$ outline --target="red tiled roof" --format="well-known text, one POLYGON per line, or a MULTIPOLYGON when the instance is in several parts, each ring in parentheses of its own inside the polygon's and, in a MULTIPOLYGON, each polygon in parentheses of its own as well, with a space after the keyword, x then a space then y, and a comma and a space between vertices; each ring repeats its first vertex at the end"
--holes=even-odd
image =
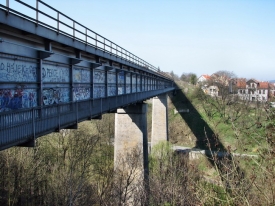
POLYGON ((208 75, 201 75, 206 79, 210 79, 210 76, 208 75))
POLYGON ((246 88, 246 79, 242 78, 239 79, 238 78, 236 84, 237 88, 241 88, 242 89, 246 88))
POLYGON ((261 89, 268 89, 269 87, 269 83, 267 82, 259 82, 259 84, 258 88, 261 89))

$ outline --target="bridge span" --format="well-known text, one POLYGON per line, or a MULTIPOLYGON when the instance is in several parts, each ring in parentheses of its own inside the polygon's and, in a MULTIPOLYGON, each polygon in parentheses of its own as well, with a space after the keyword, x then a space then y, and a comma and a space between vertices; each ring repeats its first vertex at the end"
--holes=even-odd
MULTIPOLYGON (((127 113, 144 114, 143 101, 153 97, 164 103, 164 114, 166 109, 165 102, 166 94, 174 89, 174 81, 163 72, 125 49, 74 20, 40 0, 36 0, 36 5, 32 6, 21 1, 13 0, 19 5, 30 10, 28 14, 10 8, 10 2, 7 0, 5 5, 0 4, 0 150, 15 146, 34 146, 36 138, 49 133, 58 131, 65 128, 77 128, 77 123, 89 119, 100 118, 103 113, 114 112, 121 114, 127 113), (51 16, 38 8, 43 7, 54 12, 57 16, 51 16), (50 25, 46 19, 56 23, 50 25)), ((154 115, 158 118, 159 111, 154 115)))

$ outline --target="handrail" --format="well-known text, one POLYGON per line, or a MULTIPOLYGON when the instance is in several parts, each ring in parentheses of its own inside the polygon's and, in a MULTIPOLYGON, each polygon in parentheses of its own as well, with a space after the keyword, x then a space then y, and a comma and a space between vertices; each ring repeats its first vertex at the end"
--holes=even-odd
POLYGON ((35 11, 36 13, 36 17, 35 19, 10 8, 9 4, 9 0, 6 0, 6 6, 7 12, 12 12, 20 15, 25 18, 27 18, 33 21, 38 24, 45 26, 49 28, 72 38, 102 51, 110 54, 137 65, 149 70, 156 72, 164 77, 172 80, 171 77, 154 66, 142 59, 110 40, 97 33, 78 22, 61 12, 46 3, 41 0, 36 0, 36 8, 26 3, 21 0, 14 0, 17 2, 35 11), (39 3, 45 6, 53 11, 57 13, 56 18, 49 15, 39 9, 39 3), (46 23, 39 21, 39 15, 42 15, 48 18, 57 22, 55 27, 46 23), (60 25, 62 25, 69 29, 73 30, 73 34, 60 30, 60 25), (72 26, 60 20, 61 15, 72 22, 72 26), (84 39, 77 37, 76 34, 84 35, 84 39), (84 29, 84 32, 76 28, 77 25, 84 29), (88 35, 88 32, 93 33, 91 34, 95 36, 88 35))

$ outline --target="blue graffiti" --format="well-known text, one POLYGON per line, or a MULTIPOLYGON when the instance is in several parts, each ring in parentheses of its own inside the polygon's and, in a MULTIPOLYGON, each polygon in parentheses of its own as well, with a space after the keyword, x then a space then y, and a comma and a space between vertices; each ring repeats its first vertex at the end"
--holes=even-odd
POLYGON ((19 88, 21 89, 0 89, 0 112, 6 111, 15 110, 23 108, 29 108, 37 106, 37 93, 35 89, 24 89, 26 90, 19 88))

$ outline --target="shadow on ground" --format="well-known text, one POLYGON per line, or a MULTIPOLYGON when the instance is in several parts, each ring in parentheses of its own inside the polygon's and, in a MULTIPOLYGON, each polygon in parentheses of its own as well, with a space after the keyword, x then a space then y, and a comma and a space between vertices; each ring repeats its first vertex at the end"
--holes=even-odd
POLYGON ((189 109, 189 113, 179 113, 183 119, 192 131, 196 138, 196 144, 195 148, 206 150, 212 149, 211 150, 216 152, 217 156, 219 151, 228 154, 222 157, 213 158, 208 154, 208 160, 212 165, 216 164, 219 170, 219 172, 223 181, 226 186, 227 191, 231 193, 231 189, 234 188, 240 187, 240 185, 236 185, 236 182, 244 182, 244 172, 236 163, 233 159, 231 153, 224 146, 221 142, 218 137, 207 123, 203 120, 201 115, 186 96, 181 89, 177 89, 175 94, 171 95, 170 97, 173 104, 178 111, 184 108, 189 109))
POLYGON ((211 148, 211 150, 216 151, 227 151, 217 136, 207 123, 202 118, 200 114, 192 104, 190 101, 182 91, 183 90, 177 89, 179 90, 176 90, 175 94, 170 96, 172 102, 176 109, 176 110, 180 111, 181 109, 185 108, 189 109, 189 112, 181 113, 179 113, 193 133, 196 138, 196 144, 195 148, 207 150, 211 148))

